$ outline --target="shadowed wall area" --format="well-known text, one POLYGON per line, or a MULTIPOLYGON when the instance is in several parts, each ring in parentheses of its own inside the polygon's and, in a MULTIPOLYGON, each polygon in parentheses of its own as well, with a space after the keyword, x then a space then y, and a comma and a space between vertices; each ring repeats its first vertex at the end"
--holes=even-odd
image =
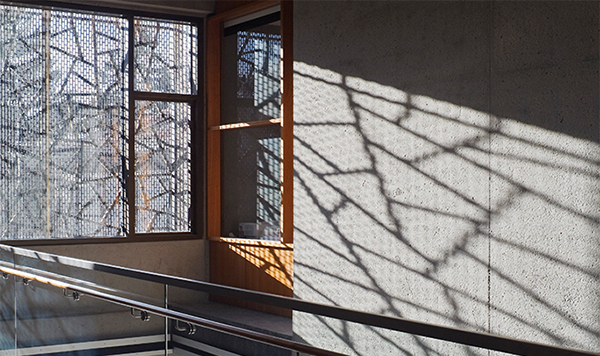
MULTIPOLYGON (((301 299, 542 342, 600 352, 600 182, 598 35, 599 3, 591 2, 302 2, 294 6, 294 260, 294 294, 301 299)), ((357 355, 489 355, 485 351, 294 312, 294 333, 311 344, 357 355)))

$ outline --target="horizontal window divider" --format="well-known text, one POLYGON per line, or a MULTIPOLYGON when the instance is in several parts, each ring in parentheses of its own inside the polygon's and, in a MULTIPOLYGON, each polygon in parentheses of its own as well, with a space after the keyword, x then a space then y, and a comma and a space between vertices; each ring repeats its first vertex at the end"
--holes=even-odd
POLYGON ((47 239, 11 240, 0 240, 1 244, 18 247, 31 247, 40 246, 63 245, 105 244, 116 243, 156 242, 163 242, 201 239, 200 235, 189 233, 153 233, 151 234, 138 234, 126 237, 102 237, 80 238, 61 238, 47 239))
POLYGON ((162 93, 134 91, 131 94, 133 99, 137 101, 152 101, 175 102, 190 102, 198 100, 198 95, 194 94, 184 94, 162 93))
POLYGON ((208 237, 208 240, 218 242, 240 245, 246 245, 268 247, 272 247, 284 249, 288 249, 293 250, 293 243, 286 243, 279 241, 270 241, 254 239, 235 238, 229 237, 208 237))
POLYGON ((227 130, 244 128, 257 127, 268 126, 278 124, 276 125, 281 125, 282 120, 279 118, 275 119, 264 120, 251 122, 242 122, 238 123, 226 124, 215 126, 208 127, 210 131, 222 131, 227 130))

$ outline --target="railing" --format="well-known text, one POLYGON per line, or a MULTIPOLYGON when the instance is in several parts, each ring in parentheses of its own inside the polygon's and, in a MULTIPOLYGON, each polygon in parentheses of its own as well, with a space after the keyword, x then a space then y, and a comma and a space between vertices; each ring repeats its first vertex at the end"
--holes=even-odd
MULTIPOLYGON (((326 350, 303 343, 196 315, 192 309, 194 301, 209 294, 272 306, 410 334, 476 347, 519 355, 600 355, 589 351, 575 350, 483 333, 342 308, 264 293, 171 276, 49 254, 13 247, 0 245, 0 270, 3 276, 2 295, 0 310, 4 319, 3 329, 12 329, 8 337, 0 338, 0 355, 9 354, 13 351, 23 354, 50 353, 44 342, 55 345, 57 338, 45 338, 35 334, 23 336, 18 332, 35 322, 40 315, 62 325, 62 318, 91 315, 95 318, 112 313, 121 320, 124 309, 137 319, 150 320, 150 315, 162 318, 151 327, 128 334, 125 343, 136 343, 132 340, 151 340, 146 345, 162 343, 166 352, 172 348, 169 320, 176 321, 175 330, 186 330, 191 334, 197 329, 195 325, 288 350, 323 356, 343 355, 335 351, 326 350), (62 290, 62 295, 71 298, 68 306, 49 308, 50 303, 57 301, 56 295, 41 286, 62 290), (108 304, 96 305, 88 302, 79 309, 81 313, 69 314, 64 310, 72 310, 74 301, 82 300, 91 298, 108 304), (12 308, 14 312, 14 319, 6 318, 12 308), (11 347, 10 340, 11 332, 15 342, 11 347), (44 308, 57 310, 53 315, 44 308), (122 308, 116 311, 109 304, 122 308), (180 322, 185 323, 186 327, 181 327, 180 322), (12 292, 14 299, 9 299, 12 292), (19 322, 26 324, 20 327, 19 322)), ((76 328, 64 339, 74 345, 86 346, 90 341, 80 336, 90 331, 76 328)), ((122 353, 126 348, 115 346, 115 353, 122 353)), ((67 350, 76 350, 78 346, 68 346, 67 350)), ((109 335, 105 339, 119 339, 109 335)), ((8 335, 6 330, 0 334, 8 335)), ((103 329, 97 332, 107 332, 103 329)))

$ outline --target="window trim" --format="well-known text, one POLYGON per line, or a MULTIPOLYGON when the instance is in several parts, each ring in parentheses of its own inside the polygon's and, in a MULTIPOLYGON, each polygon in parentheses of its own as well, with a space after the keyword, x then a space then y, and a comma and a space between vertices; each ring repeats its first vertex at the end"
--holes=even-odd
MULTIPOLYGON (((206 90, 207 96, 207 235, 209 240, 233 243, 242 243, 256 245, 292 247, 293 241, 293 89, 292 80, 293 72, 292 17, 293 5, 292 1, 266 0, 251 3, 208 18, 207 23, 206 90), (282 232, 280 241, 266 241, 250 239, 222 237, 221 230, 221 141, 220 135, 221 119, 221 45, 223 37, 225 22, 235 20, 280 5, 281 19, 282 56, 282 117, 279 122, 281 126, 282 150, 282 179, 281 228, 282 232)), ((262 123, 257 123, 248 126, 258 126, 262 123)), ((261 124, 274 124, 273 122, 261 124)))
POLYGON ((129 90, 128 100, 129 134, 129 153, 130 165, 127 180, 129 188, 126 193, 128 210, 133 213, 129 214, 129 230, 125 236, 119 237, 88 237, 17 240, 0 240, 3 244, 15 246, 38 246, 117 243, 148 242, 177 241, 199 239, 203 238, 205 229, 205 193, 203 189, 205 180, 204 149, 205 140, 203 119, 205 106, 204 97, 205 88, 204 71, 205 18, 141 10, 133 10, 57 1, 47 1, 42 4, 24 0, 0 1, 0 4, 19 7, 38 8, 88 12, 105 14, 119 15, 128 22, 128 48, 133 52, 135 36, 134 23, 135 18, 151 18, 159 20, 188 22, 197 28, 197 37, 196 41, 197 51, 197 88, 196 93, 186 94, 178 94, 137 91, 134 85, 135 80, 134 59, 133 55, 128 56, 129 75, 127 79, 129 90), (132 158, 135 158, 134 137, 135 125, 131 124, 135 117, 135 101, 149 101, 184 102, 191 104, 191 120, 190 124, 191 138, 191 161, 190 214, 191 224, 189 232, 173 232, 135 233, 135 169, 132 158))

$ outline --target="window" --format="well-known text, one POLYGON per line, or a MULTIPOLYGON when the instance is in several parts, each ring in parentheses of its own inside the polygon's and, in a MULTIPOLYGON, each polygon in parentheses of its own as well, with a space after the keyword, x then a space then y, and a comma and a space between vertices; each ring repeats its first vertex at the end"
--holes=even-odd
POLYGON ((198 28, 195 22, 135 16, 131 14, 66 10, 52 8, 0 5, 0 205, 0 238, 4 240, 59 239, 113 237, 125 237, 148 233, 192 233, 192 173, 196 168, 192 166, 194 121, 198 114, 198 28))
POLYGON ((208 233, 212 240, 224 241, 242 239, 291 243, 292 229, 292 159, 291 26, 291 18, 286 18, 288 3, 268 1, 250 5, 237 12, 230 12, 224 16, 216 16, 209 20, 209 34, 207 86, 208 94, 208 233))

